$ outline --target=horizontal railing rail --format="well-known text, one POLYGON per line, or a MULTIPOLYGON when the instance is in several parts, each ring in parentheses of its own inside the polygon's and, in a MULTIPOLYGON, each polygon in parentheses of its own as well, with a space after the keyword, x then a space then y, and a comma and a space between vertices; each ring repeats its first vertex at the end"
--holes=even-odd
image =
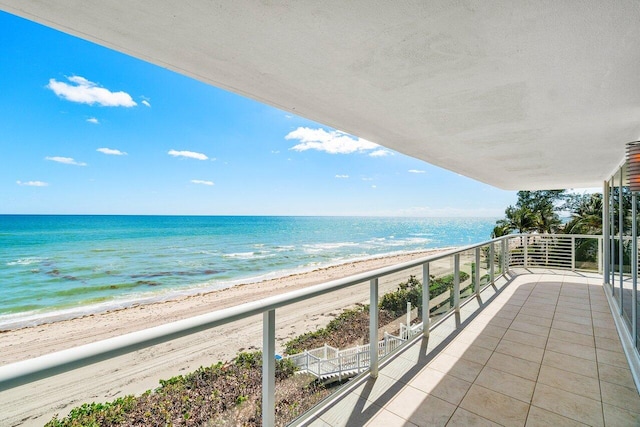
MULTIPOLYGON (((422 307, 431 307, 429 287, 430 283, 429 265, 437 261, 451 257, 454 265, 453 302, 447 312, 460 310, 460 254, 475 254, 473 277, 465 282, 473 283, 475 293, 479 294, 482 283, 486 286, 494 282, 496 274, 502 275, 511 267, 538 263, 538 247, 529 245, 529 240, 551 244, 552 240, 541 235, 509 235, 437 254, 336 280, 178 321, 22 361, 0 366, 0 392, 41 379, 203 331, 254 315, 263 314, 263 397, 262 406, 263 426, 275 425, 275 309, 290 305, 368 281, 370 307, 378 307, 378 280, 389 275, 422 266, 422 307), (485 279, 481 278, 481 255, 485 261, 485 279), (518 242, 526 242, 524 247, 518 242)), ((390 351, 381 352, 378 345, 355 354, 357 367, 366 361, 371 377, 377 377, 378 359, 390 351)), ((378 342, 378 310, 370 310, 370 342, 378 342)), ((563 236, 559 239, 572 239, 574 256, 576 239, 598 239, 598 247, 602 248, 601 236, 563 236)), ((306 354, 317 363, 318 373, 325 364, 328 371, 330 364, 316 355, 306 354)), ((422 316, 422 334, 429 336, 430 316, 422 316)), ((564 249, 552 253, 551 259, 566 257, 568 252, 564 249)), ((575 255, 570 264, 555 263, 548 264, 575 269, 575 255)), ((332 348, 324 347, 321 355, 327 357, 334 352, 332 348)), ((338 365, 352 362, 337 360, 338 365)), ((602 257, 599 248, 598 254, 600 266, 602 257)), ((308 365, 313 365, 313 361, 309 360, 308 365)), ((398 347, 402 340, 398 339, 398 347)))

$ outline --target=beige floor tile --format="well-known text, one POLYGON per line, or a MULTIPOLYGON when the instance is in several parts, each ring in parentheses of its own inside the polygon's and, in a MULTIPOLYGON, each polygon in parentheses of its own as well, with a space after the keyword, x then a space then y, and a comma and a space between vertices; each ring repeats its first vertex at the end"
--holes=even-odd
POLYGON ((458 341, 470 344, 487 349, 488 350, 493 351, 500 341, 500 338, 488 335, 484 334, 486 333, 470 330, 465 330, 455 339, 458 341))
POLYGON ((492 317, 492 320, 487 323, 488 325, 503 328, 505 329, 509 327, 513 320, 513 318, 509 319, 508 318, 496 317, 492 317))
POLYGON ((333 427, 364 425, 378 413, 382 408, 354 394, 349 394, 338 401, 318 416, 321 421, 333 427))
POLYGON ((596 348, 597 359, 599 363, 604 363, 615 366, 623 368, 629 368, 628 362, 624 353, 615 352, 603 349, 596 348))
POLYGON ((312 419, 306 424, 305 423, 305 427, 333 427, 328 424, 321 419, 322 418, 316 417, 312 419))
POLYGON ((435 396, 453 404, 458 405, 471 386, 472 383, 427 367, 414 378, 410 383, 411 386, 428 394, 435 396))
POLYGON ((377 427, 405 427, 414 426, 416 425, 399 416, 387 410, 383 409, 368 423, 367 422, 366 426, 377 427))
POLYGON ((598 379, 559 369, 543 364, 538 379, 538 383, 544 384, 553 387, 580 395, 595 400, 600 400, 600 383, 598 379))
POLYGON ((564 330, 570 332, 578 333, 593 336, 593 327, 590 325, 585 325, 564 321, 565 320, 554 319, 552 325, 552 329, 557 329, 564 330))
POLYGON ((521 321, 516 318, 509 328, 509 330, 512 330, 538 335, 545 338, 548 337, 550 329, 549 327, 537 325, 521 321))
POLYGON ((517 399, 529 404, 531 400, 535 386, 535 382, 491 367, 485 366, 474 383, 481 386, 517 399))
POLYGON ((509 329, 503 337, 503 340, 507 340, 518 343, 536 347, 543 349, 545 348, 547 340, 547 336, 541 336, 526 332, 522 332, 509 329))
POLYGON ((533 396, 532 405, 548 410, 562 416, 594 426, 603 426, 603 421, 602 406, 601 402, 594 400, 572 393, 542 384, 538 383, 533 396))
POLYGON ((591 335, 585 335, 580 333, 572 332, 560 329, 551 328, 549 338, 558 339, 556 340, 564 341, 587 346, 595 347, 594 337, 591 335))
POLYGON ((541 363, 545 351, 541 348, 519 343, 518 343, 503 339, 498 346, 495 351, 501 353, 513 356, 536 363, 541 363))
POLYGON ((494 353, 487 363, 486 366, 496 369, 530 380, 534 381, 537 379, 540 368, 540 364, 530 361, 509 355, 496 352, 494 353))
POLYGON ((555 339, 549 339, 547 345, 547 350, 555 351, 556 352, 586 359, 591 360, 596 360, 596 355, 595 348, 591 347, 555 339))
POLYGON ((457 340, 445 348, 444 353, 463 359, 482 364, 485 364, 492 354, 492 350, 480 347, 476 345, 465 343, 457 340))
POLYGON ((590 314, 590 310, 588 310, 584 313, 584 317, 581 316, 577 316, 570 314, 563 313, 556 311, 554 318, 554 320, 557 320, 587 326, 591 326, 593 321, 590 314))
POLYGON ((552 319, 548 318, 543 318, 520 313, 514 320, 514 322, 517 321, 525 322, 530 324, 548 327, 550 327, 552 323, 552 319))
POLYGON ((505 312, 501 310, 496 313, 495 312, 495 317, 510 320, 512 321, 517 315, 517 312, 505 312))
POLYGON ((600 380, 630 388, 634 388, 635 384, 632 378, 631 372, 628 367, 622 368, 611 365, 600 363, 598 363, 598 371, 600 380))
POLYGON ((377 379, 370 378, 353 390, 353 393, 357 395, 381 406, 384 404, 379 401, 382 396, 390 390, 401 390, 405 385, 385 375, 380 374, 377 379))
POLYGON ((585 359, 556 352, 549 350, 545 351, 545 352, 542 364, 548 366, 579 374, 593 378, 598 379, 597 362, 592 360, 585 359))
POLYGON ((596 326, 593 327, 593 332, 595 336, 612 339, 619 339, 618 334, 616 329, 606 328, 596 326))
POLYGON ((503 425, 516 426, 524 426, 526 419, 529 405, 516 399, 474 384, 469 391, 461 403, 460 407, 480 416, 503 425))
POLYGON ((526 424, 526 427, 576 427, 587 426, 587 425, 546 410, 535 406, 531 406, 529 412, 526 424))
POLYGON ((556 315, 564 315, 580 317, 585 318, 590 318, 592 317, 591 313, 590 306, 584 309, 580 309, 569 307, 562 305, 558 305, 556 309, 556 315))
POLYGON ((428 366, 439 371, 453 376, 472 383, 484 366, 482 364, 462 359, 446 354, 442 353, 432 360, 428 366))
POLYGON ((593 325, 594 327, 612 329, 610 330, 616 331, 616 327, 614 322, 612 318, 608 318, 610 319, 592 319, 593 325))
POLYGON ((380 372, 382 374, 395 380, 405 382, 409 380, 405 377, 406 373, 414 367, 417 363, 402 357, 398 357, 388 363, 384 365, 380 372))
POLYGON ((605 337, 595 336, 596 348, 599 348, 614 352, 625 354, 621 344, 619 339, 603 338, 605 337))
POLYGON ((466 329, 473 331, 485 336, 489 336, 497 338, 502 338, 507 329, 506 327, 496 326, 498 325, 475 323, 471 323, 466 329))
POLYGON ((564 296, 562 292, 558 300, 558 305, 564 305, 569 308, 586 309, 590 309, 590 303, 588 298, 584 297, 580 297, 564 296))
POLYGON ((612 318, 610 311, 603 312, 593 311, 592 309, 591 315, 593 319, 611 320, 612 318))
POLYGON ((500 425, 480 416, 465 410, 465 409, 458 407, 451 418, 446 427, 499 427, 500 425))
POLYGON ((603 405, 605 421, 607 426, 640 426, 640 413, 628 411, 608 404, 603 405))
POLYGON ((522 315, 536 316, 541 318, 552 319, 553 319, 554 315, 554 310, 542 310, 535 308, 531 308, 524 306, 519 313, 519 315, 524 314, 522 315))
POLYGON ((593 297, 591 299, 591 308, 592 314, 596 312, 601 313, 611 313, 611 310, 609 305, 608 304, 606 299, 605 299, 601 301, 595 301, 593 297))
POLYGON ((609 383, 605 381, 601 381, 600 385, 602 394, 602 401, 605 403, 632 411, 640 413, 640 396, 635 388, 632 389, 615 384, 609 383))
POLYGON ((455 410, 456 406, 434 396, 429 395, 421 391, 411 387, 407 387, 392 400, 385 408, 397 415, 408 420, 413 423, 420 426, 444 426, 448 421, 455 410))

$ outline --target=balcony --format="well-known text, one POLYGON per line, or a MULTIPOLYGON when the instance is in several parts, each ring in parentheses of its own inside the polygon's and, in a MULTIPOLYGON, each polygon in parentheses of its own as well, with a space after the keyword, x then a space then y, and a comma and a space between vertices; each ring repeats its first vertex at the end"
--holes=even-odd
POLYGON ((364 377, 337 401, 315 414, 307 423, 313 426, 379 425, 389 426, 547 425, 638 425, 640 421, 640 400, 616 330, 599 274, 542 269, 511 269, 510 278, 484 290, 481 295, 461 308, 459 318, 452 316, 432 330, 428 338, 420 337, 398 353, 396 357, 381 366, 378 378, 364 377))
MULTIPOLYGON (((32 415, 29 405, 18 400, 26 389, 35 395, 56 390, 56 375, 65 371, 68 380, 85 366, 129 354, 136 358, 137 351, 256 315, 262 315, 263 362, 262 425, 283 424, 276 416, 275 370, 274 366, 276 313, 286 307, 289 315, 301 301, 313 304, 316 297, 331 294, 344 307, 343 291, 376 308, 383 294, 394 288, 400 278, 416 276, 422 279, 421 305, 430 309, 419 322, 409 319, 413 333, 400 334, 404 342, 399 348, 381 352, 379 346, 368 347, 358 364, 359 374, 310 411, 293 422, 302 425, 473 425, 637 425, 640 421, 640 400, 632 372, 637 351, 619 339, 625 326, 611 314, 617 310, 608 285, 603 285, 603 242, 600 236, 527 235, 506 237, 400 265, 393 266, 142 331, 0 367, 0 411, 7 417, 8 425, 17 425, 32 415), (435 286, 442 277, 452 277, 452 287, 435 286)), ((378 342, 381 331, 377 310, 372 310, 369 320, 369 342, 378 342)), ((65 409, 71 396, 63 395, 46 404, 65 409)))

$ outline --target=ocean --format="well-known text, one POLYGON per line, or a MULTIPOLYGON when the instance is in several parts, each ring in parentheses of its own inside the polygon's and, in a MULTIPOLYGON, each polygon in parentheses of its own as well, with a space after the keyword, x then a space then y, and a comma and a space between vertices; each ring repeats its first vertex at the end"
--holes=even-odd
POLYGON ((488 240, 496 220, 492 218, 406 218, 338 217, 178 216, 15 215, 0 215, 0 329, 22 326, 149 302, 292 274, 350 261, 437 248, 462 246, 488 240))

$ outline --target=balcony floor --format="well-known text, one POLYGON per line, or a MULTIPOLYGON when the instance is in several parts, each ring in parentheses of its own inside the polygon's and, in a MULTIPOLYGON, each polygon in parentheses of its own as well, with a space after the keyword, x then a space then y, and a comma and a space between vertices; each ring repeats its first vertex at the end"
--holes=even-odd
POLYGON ((419 339, 386 364, 382 364, 377 379, 363 378, 356 388, 314 416, 308 423, 314 426, 486 426, 580 426, 640 426, 640 398, 634 384, 603 289, 601 275, 543 270, 532 271, 521 269, 512 271, 512 280, 495 288, 489 287, 481 293, 481 301, 475 299, 462 307, 458 320, 453 315, 432 331, 429 339, 419 339), (480 304, 485 306, 474 315, 480 304), (456 321, 462 326, 456 330, 456 321))

